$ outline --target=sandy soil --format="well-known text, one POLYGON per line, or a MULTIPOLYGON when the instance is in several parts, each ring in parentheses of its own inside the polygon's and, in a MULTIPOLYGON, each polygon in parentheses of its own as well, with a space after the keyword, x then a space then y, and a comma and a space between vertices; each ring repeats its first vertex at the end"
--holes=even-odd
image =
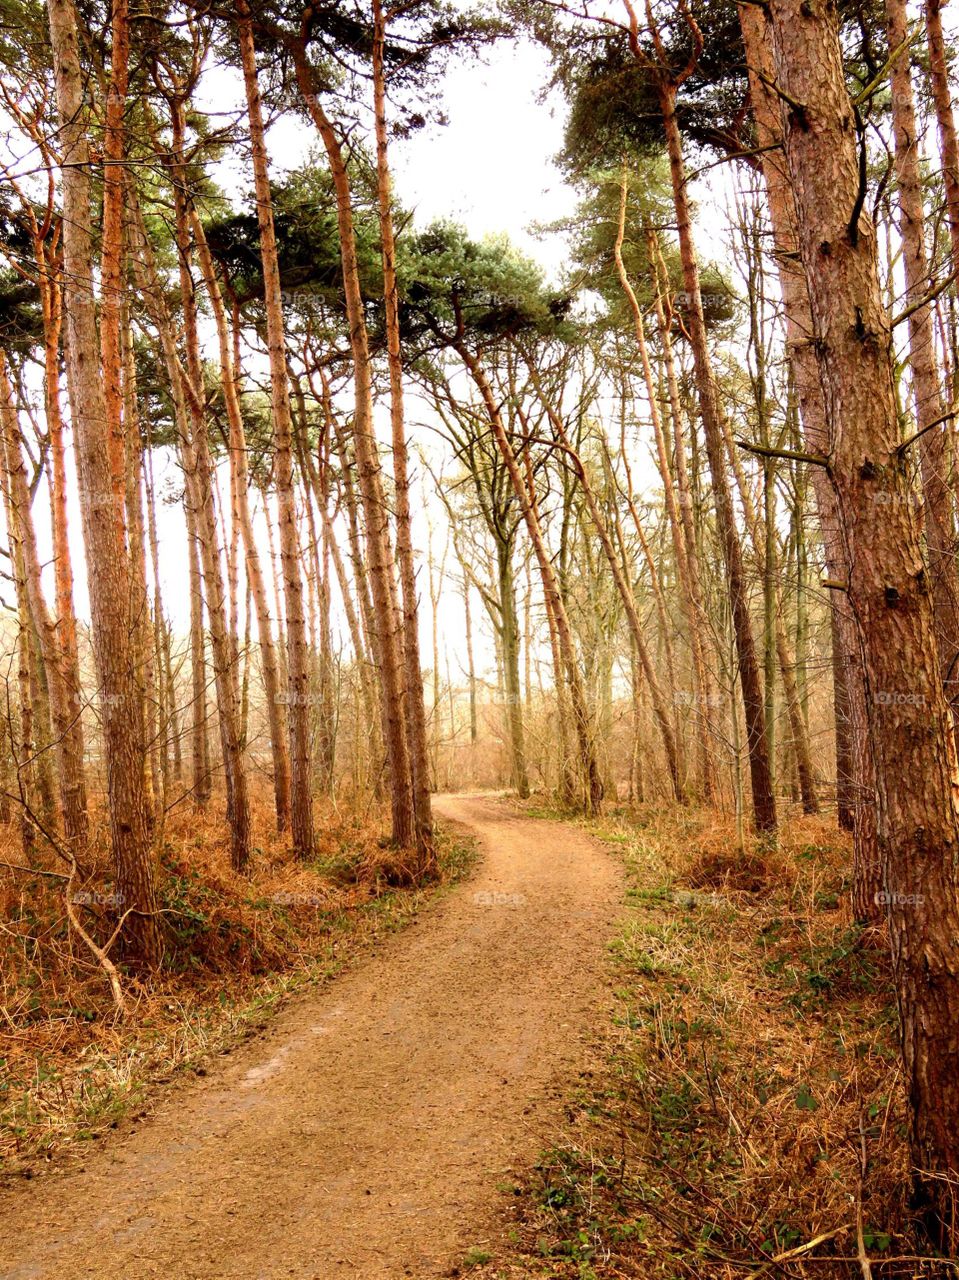
POLYGON ((286 1007, 265 1033, 214 1064, 208 1076, 172 1089, 148 1120, 119 1133, 86 1157, 86 1163, 0 1195, 0 1276, 15 1280, 39 1277, 223 1280, 431 1277, 451 1274, 468 1249, 496 1236, 497 1184, 549 1142, 561 1090, 583 1058, 582 1036, 607 998, 603 981, 605 947, 622 898, 620 868, 600 846, 569 826, 518 817, 495 797, 438 797, 437 812, 469 826, 480 838, 485 856, 474 878, 452 891, 355 971, 286 1007))

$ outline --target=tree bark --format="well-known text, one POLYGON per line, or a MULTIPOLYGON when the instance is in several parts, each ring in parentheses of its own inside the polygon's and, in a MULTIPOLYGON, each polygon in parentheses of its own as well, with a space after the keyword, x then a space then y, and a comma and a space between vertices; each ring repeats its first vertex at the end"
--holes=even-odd
MULTIPOLYGON (((680 597, 687 626, 696 684, 696 696, 705 704, 709 683, 705 668, 704 651, 700 626, 701 613, 697 606, 697 589, 692 582, 690 564, 670 466, 652 366, 646 341, 642 312, 626 268, 622 250, 625 238, 628 190, 628 173, 624 164, 621 180, 617 232, 614 244, 614 257, 621 286, 627 298, 632 316, 656 447, 658 465, 663 484, 664 499, 672 540, 680 589, 680 597)), ((708 801, 714 788, 708 721, 705 715, 696 716, 702 794, 708 801)), ((638 527, 630 480, 629 504, 638 527)), ((643 650, 636 646, 641 659, 643 650)))
POLYGON ((263 122, 252 28, 246 3, 240 3, 237 24, 244 74, 254 175, 267 322, 267 338, 271 376, 275 458, 275 479, 278 501, 281 564, 285 599, 289 678, 289 717, 291 748, 291 831, 295 856, 306 859, 312 856, 314 845, 310 727, 309 664, 293 490, 292 419, 282 309, 282 295, 263 122))
POLYGON ((245 567, 255 609, 270 736, 277 832, 287 831, 290 819, 290 761, 286 718, 281 694, 279 664, 261 558, 254 531, 248 495, 250 486, 244 426, 237 385, 237 373, 231 353, 229 327, 222 296, 202 225, 196 211, 192 208, 192 225, 199 263, 217 327, 220 357, 221 379, 228 422, 232 490, 243 543, 245 567))
POLYGON ((30 618, 46 678, 54 738, 59 806, 63 819, 64 834, 75 856, 84 847, 88 830, 82 757, 76 755, 75 723, 80 715, 80 705, 74 698, 65 654, 60 646, 55 622, 49 612, 41 586, 41 563, 33 520, 29 486, 21 444, 17 409, 4 355, 0 352, 0 441, 8 498, 11 543, 17 544, 30 618))
POLYGON ((941 12, 945 0, 926 0, 924 5, 929 63, 929 79, 938 128, 943 181, 946 200, 946 220, 949 234, 953 272, 959 273, 959 149, 953 107, 953 90, 949 80, 945 38, 943 32, 941 12))
POLYGON ((340 141, 321 104, 313 74, 302 43, 292 49, 301 94, 322 139, 334 181, 341 263, 354 372, 355 401, 353 435, 365 521, 369 571, 374 607, 372 619, 377 632, 377 650, 388 724, 386 743, 391 783, 393 842, 400 847, 411 847, 416 839, 413 796, 413 775, 406 719, 405 655, 397 606, 395 574, 389 528, 389 510, 385 497, 373 424, 371 362, 357 258, 350 183, 340 141))
MULTIPOLYGON (((956 529, 949 478, 950 462, 935 342, 932 305, 916 306, 930 288, 917 127, 909 51, 894 60, 890 74, 895 169, 898 189, 898 222, 906 287, 906 305, 912 307, 908 319, 910 369, 917 430, 924 432, 918 442, 924 500, 926 554, 935 610, 936 638, 945 690, 959 728, 959 582, 956 571, 956 529)), ((890 50, 898 49, 910 36, 905 0, 886 0, 887 35, 890 50)))
POLYGON ((76 11, 71 0, 47 0, 54 61, 60 133, 63 204, 64 295, 73 421, 82 501, 82 522, 89 572, 93 640, 101 697, 111 831, 117 890, 124 911, 131 912, 126 927, 126 947, 131 958, 150 966, 159 960, 161 945, 152 855, 147 819, 142 738, 129 605, 129 573, 111 457, 111 440, 117 436, 117 424, 108 419, 99 363, 93 276, 92 200, 88 128, 90 111, 84 100, 86 82, 80 66, 76 11))
POLYGON ((746 724, 754 822, 758 832, 776 829, 776 806, 772 790, 764 718, 764 699, 755 649, 740 545, 735 523, 724 451, 721 410, 709 354, 699 279, 699 267, 693 238, 681 134, 676 114, 676 86, 663 74, 660 78, 660 105, 666 136, 688 312, 688 322, 700 408, 710 470, 717 523, 727 580, 746 724))
POLYGON ((776 82, 794 104, 782 114, 785 155, 795 202, 801 256, 809 288, 815 344, 827 412, 829 472, 839 506, 849 568, 848 599, 858 632, 869 695, 868 710, 882 816, 882 874, 896 983, 909 1110, 914 1201, 933 1239, 950 1256, 957 1252, 954 1181, 959 1168, 959 1041, 955 1013, 959 1006, 959 911, 956 747, 950 710, 943 692, 934 640, 933 603, 921 552, 919 522, 910 501, 908 464, 901 454, 891 330, 880 292, 875 228, 864 206, 854 113, 846 87, 835 10, 823 0, 770 0, 776 82))
POLYGON ((836 609, 830 609, 830 618, 834 693, 833 700, 835 735, 837 820, 840 829, 849 832, 855 831, 855 811, 853 735, 851 730, 849 697, 846 679, 846 661, 842 651, 838 615, 836 609))
POLYGON ((372 0, 374 27, 372 58, 377 166, 377 185, 382 252, 384 298, 389 372, 396 529, 396 554, 402 591, 403 627, 403 649, 405 658, 406 714, 412 778, 413 805, 419 875, 429 874, 435 869, 436 859, 433 837, 425 699, 420 654, 416 576, 413 550, 408 457, 404 417, 403 370, 401 350, 391 176, 388 164, 385 47, 386 23, 381 0, 372 0))
MULTIPOLYGON (((776 98, 762 78, 775 81, 775 70, 771 30, 763 11, 756 5, 742 4, 738 10, 750 71, 750 97, 762 161, 785 313, 787 345, 807 451, 822 457, 830 445, 826 406, 813 337, 813 322, 808 288, 800 259, 795 207, 782 150, 782 120, 776 98)), ((854 620, 841 595, 837 595, 832 605, 839 632, 839 649, 846 663, 844 677, 848 700, 853 763, 854 847, 853 908, 859 921, 877 918, 875 894, 881 889, 877 820, 875 771, 868 729, 867 691, 854 620)), ((824 468, 813 466, 811 474, 828 574, 837 583, 846 583, 849 570, 837 496, 824 468)))

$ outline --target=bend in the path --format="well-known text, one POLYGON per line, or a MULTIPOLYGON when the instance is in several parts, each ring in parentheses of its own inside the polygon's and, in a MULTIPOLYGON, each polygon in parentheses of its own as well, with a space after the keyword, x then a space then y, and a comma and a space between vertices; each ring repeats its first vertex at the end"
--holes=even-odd
POLYGON ((604 995, 605 944, 620 906, 619 867, 598 844, 568 825, 522 818, 499 799, 477 796, 437 797, 437 812, 471 827, 480 836, 485 856, 476 875, 423 913, 418 924, 390 940, 373 958, 319 992, 291 1003, 265 1035, 243 1046, 211 1076, 174 1090, 151 1120, 92 1154, 84 1167, 0 1196, 0 1275, 12 1280, 173 1276, 187 1280, 361 1277, 365 1280, 443 1275, 492 1222, 496 1183, 547 1140, 556 1104, 550 1095, 580 1060, 580 1036, 604 995))

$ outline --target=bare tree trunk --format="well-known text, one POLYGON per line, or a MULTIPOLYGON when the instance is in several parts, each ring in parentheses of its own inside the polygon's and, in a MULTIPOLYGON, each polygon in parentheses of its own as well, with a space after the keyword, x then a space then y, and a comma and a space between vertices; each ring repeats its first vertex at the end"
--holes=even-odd
MULTIPOLYGON (((11 540, 12 561, 11 567, 16 597, 18 626, 15 649, 17 696, 17 714, 9 707, 10 744, 15 774, 14 800, 18 801, 20 845, 24 858, 30 862, 35 854, 37 830, 36 750, 33 725, 34 721, 30 666, 31 622, 23 557, 18 545, 11 540)), ((11 511, 10 495, 5 470, 1 474, 5 512, 9 518, 11 511)))
MULTIPOLYGON (((620 283, 630 306, 656 445, 658 466, 663 483, 664 497, 679 581, 681 602, 687 625, 696 683, 696 694, 704 703, 708 690, 708 680, 705 669, 701 631, 701 614, 698 608, 692 583, 689 560, 670 466, 652 366, 646 341, 642 313, 626 269, 622 249, 625 237, 628 189, 628 172, 624 164, 621 180, 617 233, 614 245, 614 256, 620 283)), ((703 714, 697 717, 702 790, 706 799, 711 795, 713 784, 708 722, 703 714)), ((632 498, 632 484, 630 480, 630 506, 638 528, 637 514, 632 498)))
POLYGON ((376 729, 377 721, 372 719, 369 723, 371 756, 377 763, 375 775, 375 788, 378 796, 382 789, 382 759, 387 758, 390 727, 388 707, 382 677, 382 665, 380 657, 380 633, 376 625, 372 594, 361 542, 359 507, 352 478, 350 458, 347 451, 345 435, 333 415, 328 385, 324 384, 324 403, 326 407, 327 419, 336 435, 338 457, 341 465, 341 487, 346 510, 351 563, 360 613, 367 644, 373 669, 381 674, 378 682, 379 734, 376 729))
POLYGON ((837 612, 834 608, 830 613, 834 694, 834 713, 835 733, 837 818, 840 829, 851 832, 855 830, 855 814, 853 736, 851 731, 849 697, 846 678, 846 663, 841 644, 839 621, 837 612))
POLYGON ((254 43, 246 3, 240 4, 238 30, 246 91, 263 273, 275 438, 275 478, 279 510, 281 562, 285 597, 289 678, 289 716, 291 747, 291 831, 295 853, 299 858, 311 857, 314 846, 309 708, 309 659, 303 603, 303 586, 300 574, 293 487, 292 422, 282 309, 282 297, 254 43))
POLYGON ((455 347, 480 393, 517 498, 520 504, 538 563, 546 597, 551 610, 571 702, 584 781, 587 812, 595 815, 601 812, 604 788, 596 758, 592 724, 566 609, 559 590, 555 572, 544 541, 534 501, 536 495, 528 492, 503 422, 499 407, 488 380, 477 358, 460 342, 455 347))
MULTIPOLYGON (((742 3, 739 16, 750 69, 750 94, 760 147, 785 312, 787 343, 807 450, 813 455, 825 455, 829 440, 826 408, 813 339, 813 322, 806 282, 800 263, 795 210, 786 167, 781 151, 782 125, 777 99, 766 83, 775 79, 771 31, 761 8, 742 3)), ((867 693, 854 619, 843 603, 834 600, 841 651, 846 659, 845 680, 849 702, 854 774, 855 857, 852 896, 856 919, 867 920, 877 916, 875 895, 881 887, 875 795, 876 783, 871 741, 868 734, 867 693)), ((844 583, 848 578, 847 549, 842 535, 839 503, 823 467, 812 467, 812 479, 828 572, 835 582, 844 583)))
POLYGON ((465 637, 467 654, 467 667, 469 694, 470 724, 470 743, 475 747, 478 735, 477 696, 477 686, 473 646, 472 624, 470 604, 470 585, 468 580, 464 580, 462 590, 464 610, 465 637))
POLYGON ((506 705, 506 721, 510 743, 511 781, 520 798, 528 798, 530 791, 526 744, 526 734, 520 677, 520 632, 516 598, 516 588, 512 544, 496 543, 497 581, 500 609, 499 635, 501 643, 503 671, 503 688, 506 705))
POLYGON ((155 824, 159 777, 157 754, 157 687, 154 657, 153 628, 147 588, 146 557, 141 489, 142 461, 142 445, 138 410, 135 360, 128 306, 125 299, 121 309, 122 398, 125 430, 125 509, 127 522, 133 611, 138 647, 137 673, 141 685, 144 710, 144 750, 150 766, 146 776, 147 800, 151 829, 155 824))
POLYGON ((435 869, 424 687, 420 655, 415 565, 413 552, 408 457, 404 418, 403 380, 393 218, 392 183, 388 164, 385 47, 386 25, 381 0, 372 0, 374 35, 372 48, 379 215, 382 251, 384 296, 389 372, 396 521, 396 556, 402 590, 407 729, 412 776, 413 803, 419 875, 428 874, 435 869))
POLYGON ((211 785, 206 700, 206 679, 205 634, 203 622, 203 595, 196 518, 192 502, 187 500, 185 504, 190 590, 191 688, 192 715, 191 724, 191 789, 194 802, 202 808, 210 801, 211 785))
MULTIPOLYGON (((949 477, 950 463, 946 431, 942 428, 943 408, 931 305, 917 305, 930 288, 929 265, 926 251, 922 185, 909 49, 893 61, 890 73, 891 100, 899 213, 898 221, 906 286, 911 377, 917 429, 924 433, 918 442, 924 498, 926 551, 934 605, 939 659, 948 701, 955 705, 959 699, 959 583, 956 572, 956 531, 949 477)), ((885 0, 889 50, 896 50, 910 39, 905 0, 885 0)), ((954 706, 954 717, 959 728, 959 706, 954 706)))
POLYGON ((676 87, 665 74, 660 77, 660 105, 666 137, 688 309, 688 324, 714 499, 717 524, 727 578, 745 716, 755 827, 762 832, 776 829, 776 806, 772 791, 764 719, 764 700, 755 649, 740 545, 735 523, 723 445, 722 412, 710 360, 702 305, 698 263, 693 239, 681 135, 675 109, 676 87))
POLYGON ((312 562, 312 571, 303 566, 310 588, 311 616, 311 648, 317 656, 318 718, 317 767, 324 791, 333 794, 337 716, 334 698, 331 623, 330 562, 330 539, 327 534, 328 484, 329 473, 327 458, 323 455, 328 441, 320 439, 318 472, 312 467, 307 436, 306 404, 301 385, 296 383, 299 428, 297 433, 296 450, 300 473, 304 480, 303 502, 309 533, 309 549, 312 562), (322 537, 318 534, 311 493, 322 513, 324 531, 322 537))
MULTIPOLYGON (((365 637, 365 629, 358 615, 345 565, 340 551, 329 508, 329 492, 321 485, 319 471, 305 447, 303 453, 304 470, 314 495, 322 521, 324 546, 333 566, 355 657, 361 699, 367 728, 374 734, 378 713, 377 698, 371 675, 365 637)), ((325 431, 320 446, 326 455, 321 463, 329 474, 329 456, 336 430, 328 389, 324 384, 321 397, 325 418, 325 431)), ((362 592, 359 579, 356 584, 357 596, 362 592)), ((358 537, 354 540, 357 551, 360 543, 358 537)))
POLYGON ((156 660, 159 677, 159 703, 161 719, 161 763, 164 781, 163 794, 168 794, 170 766, 169 754, 172 746, 173 755, 173 780, 179 784, 182 778, 182 750, 175 685, 173 680, 170 630, 163 618, 159 563, 160 555, 155 506, 155 486, 153 477, 152 450, 148 448, 146 452, 146 483, 145 487, 148 537, 149 542, 154 595, 154 640, 156 660))
POLYGON ((122 542, 126 533, 123 517, 125 489, 125 425, 122 412, 121 313, 125 285, 123 272, 124 258, 125 176, 125 117, 130 43, 128 0, 112 0, 110 8, 112 23, 111 66, 104 107, 102 234, 100 329, 103 395, 109 430, 107 441, 114 497, 113 514, 117 522, 117 538, 122 542))
POLYGON ((243 543, 246 572, 255 608, 273 765, 274 799, 277 829, 281 834, 288 828, 290 816, 290 758, 277 652, 260 554, 254 533, 249 501, 249 480, 245 433, 237 385, 237 371, 231 353, 228 323, 222 296, 202 225, 196 211, 192 208, 192 227, 201 271, 214 314, 219 342, 221 377, 230 436, 231 485, 243 543))
MULTIPOLYGON (((564 451, 571 460, 577 473, 592 521, 602 547, 625 612, 635 650, 639 658, 652 699, 654 713, 661 735, 674 796, 680 803, 686 803, 679 755, 668 706, 662 692, 649 652, 630 583, 623 569, 609 533, 583 462, 569 443, 562 420, 545 400, 544 405, 555 433, 564 451)), ((532 382, 541 393, 535 373, 531 372, 532 382)))
POLYGON ((934 638, 933 606, 923 566, 918 520, 910 503, 908 467, 901 451, 890 326, 880 295, 875 228, 866 210, 852 105, 846 88, 835 10, 803 0, 770 0, 777 84, 793 104, 783 123, 785 155, 795 200, 801 256, 807 279, 829 430, 830 478, 836 489, 848 554, 848 600, 857 625, 870 700, 868 708, 883 819, 882 870, 899 1007, 903 1056, 909 1100, 914 1199, 932 1237, 950 1257, 957 1251, 954 1179, 959 1171, 959 1076, 954 1069, 959 1047, 955 1016, 959 1003, 959 971, 954 952, 959 930, 957 760, 951 713, 942 689, 934 638))
POLYGON ((161 945, 146 806, 142 737, 129 612, 129 570, 111 458, 111 440, 118 437, 117 423, 109 421, 99 365, 93 277, 92 201, 85 78, 80 67, 76 11, 71 0, 48 0, 51 42, 55 62, 61 150, 63 205, 64 293, 73 423, 81 490, 84 540, 89 570, 93 639, 101 694, 112 842, 118 895, 129 916, 125 927, 130 957, 150 966, 159 960, 161 945))
POLYGON ((430 536, 427 555, 428 583, 432 636, 432 663, 431 680, 432 702, 430 723, 432 746, 432 772, 438 788, 439 768, 439 750, 442 733, 440 710, 441 700, 439 634, 439 599, 441 594, 445 560, 436 567, 438 571, 434 573, 435 564, 432 553, 432 540, 430 536))
POLYGON ((336 198, 341 262, 354 371, 355 399, 353 434, 365 520, 369 570, 374 608, 372 619, 378 633, 377 651, 388 723, 386 743, 391 785, 393 840, 400 847, 412 846, 416 837, 414 814, 412 767, 405 712, 405 655, 397 607, 394 567, 389 530, 389 510, 385 498, 372 417, 371 362, 357 257, 349 177, 338 137, 322 107, 312 71, 301 43, 292 48, 301 94, 322 139, 333 176, 336 198))
POLYGON ((0 441, 8 506, 8 532, 22 566, 25 596, 45 675, 51 715, 56 759, 57 788, 65 835, 75 855, 84 846, 87 833, 83 763, 75 754, 74 724, 80 713, 79 704, 74 701, 66 656, 60 647, 55 623, 50 615, 41 586, 41 563, 33 520, 28 479, 22 451, 17 410, 4 356, 0 351, 0 441))
POLYGON ((49 479, 55 591, 54 623, 60 651, 62 671, 73 712, 68 748, 77 827, 88 828, 86 785, 83 762, 85 753, 76 617, 73 592, 73 571, 68 535, 67 491, 64 432, 60 395, 59 366, 62 325, 62 287, 55 254, 46 252, 44 240, 36 245, 37 262, 41 269, 41 297, 44 321, 44 402, 50 447, 49 479))
MULTIPOLYGON (((250 856, 251 827, 245 745, 240 725, 239 676, 236 649, 229 625, 227 591, 224 578, 214 497, 215 477, 208 441, 195 291, 192 277, 189 205, 185 166, 185 118, 182 88, 167 91, 173 143, 167 162, 174 195, 175 239, 177 247, 186 368, 181 365, 172 340, 172 325, 157 278, 151 246, 138 208, 134 209, 136 237, 135 268, 146 303, 155 320, 173 394, 174 410, 186 487, 186 510, 201 568, 211 643, 211 652, 231 840, 231 863, 235 871, 245 872, 250 856)), ((200 692, 202 665, 198 660, 197 646, 202 644, 202 622, 197 600, 193 602, 191 619, 194 647, 194 696, 200 692)), ((206 747, 206 730, 196 745, 199 752, 206 747)), ((205 693, 197 710, 205 711, 205 693)), ((208 780, 198 798, 205 799, 208 780)))
POLYGON ((938 128, 943 181, 946 199, 946 218, 949 234, 953 272, 959 273, 959 151, 953 107, 953 89, 949 78, 946 48, 942 25, 941 11, 946 0, 926 0, 924 5, 929 61, 929 80, 938 128))

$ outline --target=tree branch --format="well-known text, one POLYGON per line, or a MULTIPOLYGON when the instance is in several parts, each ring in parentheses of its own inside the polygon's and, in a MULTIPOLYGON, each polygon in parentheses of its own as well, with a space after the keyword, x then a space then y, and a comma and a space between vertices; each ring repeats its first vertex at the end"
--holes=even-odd
POLYGON ((736 443, 739 448, 766 458, 778 458, 806 463, 812 465, 826 467, 830 465, 828 456, 768 447, 737 439, 736 443))

